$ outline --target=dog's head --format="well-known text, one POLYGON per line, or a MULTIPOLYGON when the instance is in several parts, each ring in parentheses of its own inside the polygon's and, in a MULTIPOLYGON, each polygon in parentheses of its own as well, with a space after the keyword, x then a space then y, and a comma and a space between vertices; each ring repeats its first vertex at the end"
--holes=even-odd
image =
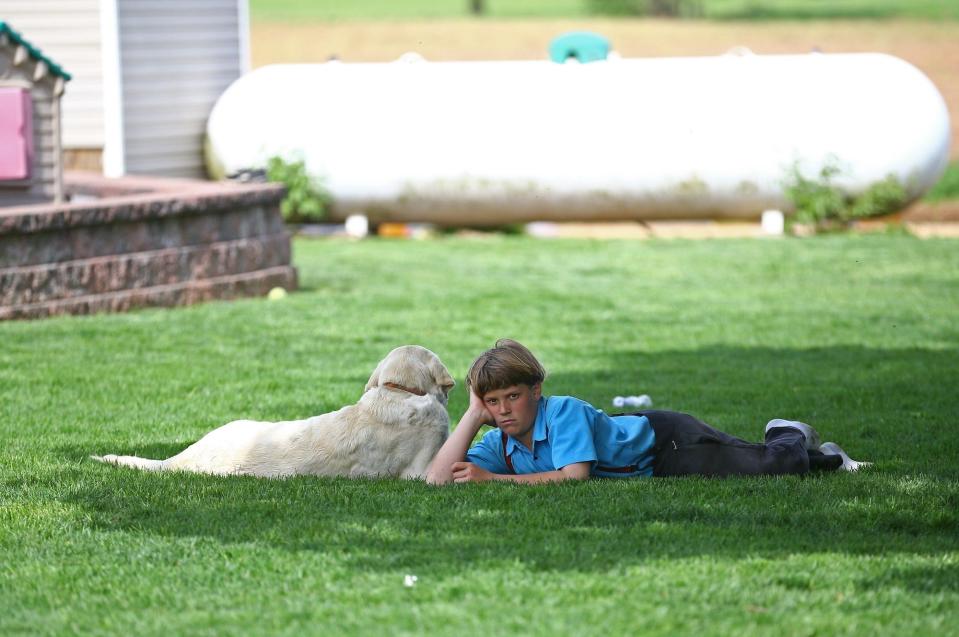
POLYGON ((365 391, 381 386, 390 386, 420 394, 432 394, 442 405, 447 406, 449 392, 456 383, 441 360, 431 351, 423 347, 414 345, 406 345, 394 349, 377 365, 366 386, 365 391))

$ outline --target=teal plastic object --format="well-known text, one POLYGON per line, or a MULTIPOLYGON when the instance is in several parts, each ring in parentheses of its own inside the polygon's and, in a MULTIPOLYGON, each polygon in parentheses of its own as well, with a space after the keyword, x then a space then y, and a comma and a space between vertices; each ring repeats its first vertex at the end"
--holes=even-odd
POLYGON ((603 36, 593 32, 570 32, 558 36, 553 39, 549 46, 549 52, 550 58, 553 62, 564 63, 570 58, 575 58, 578 62, 585 63, 603 60, 607 58, 611 48, 609 40, 603 36))

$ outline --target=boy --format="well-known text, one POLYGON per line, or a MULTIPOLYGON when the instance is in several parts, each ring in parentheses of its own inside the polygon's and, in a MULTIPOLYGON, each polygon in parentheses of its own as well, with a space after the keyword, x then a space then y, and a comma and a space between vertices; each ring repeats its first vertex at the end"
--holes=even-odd
POLYGON ((765 443, 749 443, 719 431, 684 413, 652 410, 612 417, 577 398, 562 396, 542 397, 542 383, 546 377, 545 369, 525 346, 509 339, 502 339, 475 360, 467 375, 471 402, 460 422, 436 456, 427 475, 428 483, 439 484, 499 480, 532 483, 601 477, 626 477, 694 475, 713 476, 802 474, 812 470, 856 470, 864 464, 852 460, 834 443, 821 443, 817 431, 803 422, 774 419, 765 426, 765 443), (482 425, 496 426, 471 448, 470 444, 482 425))

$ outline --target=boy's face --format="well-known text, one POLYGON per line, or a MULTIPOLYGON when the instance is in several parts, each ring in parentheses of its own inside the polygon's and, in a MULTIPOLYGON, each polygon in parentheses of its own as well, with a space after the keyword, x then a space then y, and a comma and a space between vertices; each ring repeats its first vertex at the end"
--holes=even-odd
POLYGON ((530 447, 532 438, 532 432, 538 409, 538 402, 541 395, 541 382, 531 386, 521 384, 487 392, 483 397, 483 401, 486 408, 495 420, 498 428, 530 447))

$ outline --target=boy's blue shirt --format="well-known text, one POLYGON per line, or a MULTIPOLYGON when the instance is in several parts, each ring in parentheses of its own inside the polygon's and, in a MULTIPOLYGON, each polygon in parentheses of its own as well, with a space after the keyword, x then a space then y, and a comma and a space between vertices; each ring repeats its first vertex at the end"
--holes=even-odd
MULTIPOLYGON (((591 462, 591 475, 598 477, 631 477, 652 476, 654 433, 646 416, 610 416, 586 402, 570 396, 554 396, 540 399, 533 431, 533 450, 528 449, 510 436, 506 437, 506 451, 517 475, 553 471, 575 462, 591 462), (617 472, 604 469, 634 467, 631 472, 617 472)), ((511 473, 505 461, 502 432, 495 427, 467 452, 467 460, 489 471, 499 474, 511 473)))

